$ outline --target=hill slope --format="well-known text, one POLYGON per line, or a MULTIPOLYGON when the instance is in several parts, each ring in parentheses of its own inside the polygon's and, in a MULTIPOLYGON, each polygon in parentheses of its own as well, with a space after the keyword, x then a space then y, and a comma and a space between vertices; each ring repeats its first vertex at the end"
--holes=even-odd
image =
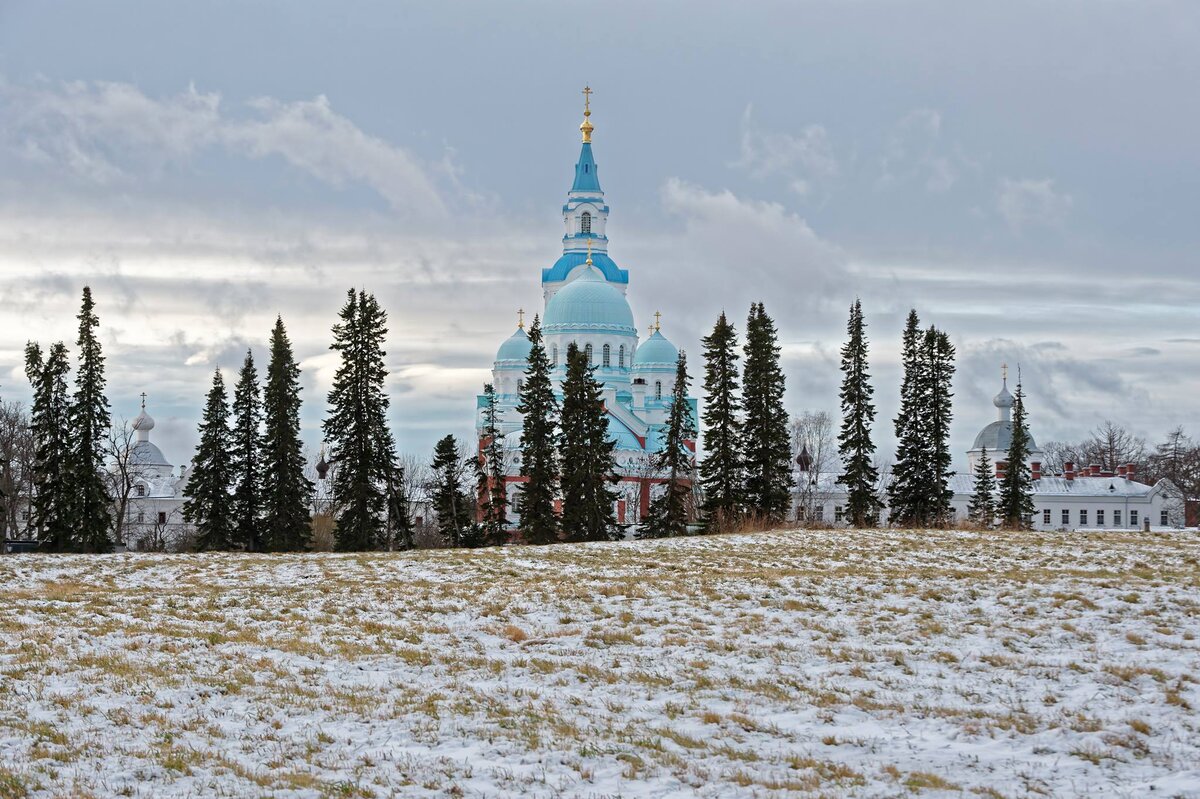
POLYGON ((288 796, 488 795, 621 796, 928 795, 1074 796, 1188 795, 1200 791, 1200 567, 1200 541, 1186 535, 805 531, 631 543, 347 556, 132 555, 0 557, 0 795, 288 796))

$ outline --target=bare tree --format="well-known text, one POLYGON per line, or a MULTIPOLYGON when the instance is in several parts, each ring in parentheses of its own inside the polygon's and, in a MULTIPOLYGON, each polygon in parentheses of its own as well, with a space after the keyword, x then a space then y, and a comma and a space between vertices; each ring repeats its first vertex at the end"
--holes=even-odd
POLYGON ((1072 462, 1079 468, 1095 465, 1106 471, 1115 472, 1119 466, 1132 463, 1143 469, 1147 463, 1147 450, 1145 440, 1133 434, 1127 428, 1107 419, 1090 433, 1089 437, 1078 443, 1062 442, 1048 442, 1043 447, 1043 471, 1062 472, 1065 462, 1072 462))
POLYGON ((109 466, 104 475, 108 492, 113 504, 112 522, 113 541, 120 546, 125 545, 126 526, 130 512, 130 502, 136 487, 145 476, 143 466, 137 463, 134 456, 134 447, 136 443, 136 432, 126 418, 122 418, 110 428, 104 442, 104 453, 109 466))
POLYGON ((1169 479, 1180 491, 1185 499, 1193 500, 1200 497, 1200 446, 1184 432, 1183 427, 1178 427, 1169 432, 1164 442, 1158 445, 1149 457, 1145 475, 1148 481, 1154 482, 1161 478, 1169 479))
POLYGON ((2 491, 3 523, 0 527, 0 542, 5 538, 18 538, 27 533, 27 520, 23 517, 28 510, 34 487, 34 472, 35 444, 27 412, 21 404, 16 402, 0 402, 0 487, 2 491))
POLYGON ((797 482, 798 503, 799 521, 812 521, 815 517, 815 508, 819 504, 823 507, 827 493, 822 489, 821 478, 836 472, 840 464, 834 432, 835 426, 832 416, 826 411, 805 410, 796 415, 792 422, 793 450, 797 459, 806 456, 807 473, 802 471, 797 482))

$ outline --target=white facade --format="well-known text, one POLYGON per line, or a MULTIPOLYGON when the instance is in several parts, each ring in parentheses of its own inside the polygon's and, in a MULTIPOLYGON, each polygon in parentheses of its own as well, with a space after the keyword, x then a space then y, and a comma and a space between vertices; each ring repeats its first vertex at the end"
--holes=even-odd
MULTIPOLYGON (((1062 475, 1042 474, 1041 452, 1031 438, 1031 451, 1026 463, 1031 468, 1034 512, 1030 527, 1036 530, 1143 529, 1148 522, 1151 528, 1177 528, 1185 525, 1184 504, 1181 493, 1169 480, 1163 479, 1151 485, 1137 481, 1136 467, 1131 464, 1119 467, 1115 472, 1104 472, 1097 467, 1075 468, 1075 464, 1067 464, 1062 475)), ((1007 464, 1007 451, 1011 440, 1013 399, 1005 385, 992 401, 999 410, 999 418, 982 429, 967 454, 971 471, 951 477, 952 503, 956 521, 966 522, 974 488, 973 470, 986 450, 986 458, 1001 475, 1007 464)), ((844 525, 845 488, 837 482, 837 474, 814 475, 798 468, 794 473, 793 519, 844 525)), ((887 518, 886 475, 880 481, 880 498, 884 503, 883 518, 887 518)))

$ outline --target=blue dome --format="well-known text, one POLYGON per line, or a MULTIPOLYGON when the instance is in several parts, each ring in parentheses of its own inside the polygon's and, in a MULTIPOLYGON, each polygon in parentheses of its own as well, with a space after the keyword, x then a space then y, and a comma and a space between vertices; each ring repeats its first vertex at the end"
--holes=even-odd
MULTIPOLYGON (((565 252, 555 263, 552 267, 542 270, 542 283, 557 282, 565 280, 571 271, 585 262, 588 255, 584 250, 565 252)), ((600 269, 607 281, 628 284, 628 271, 621 268, 604 252, 593 251, 591 255, 594 266, 600 269)))
POLYGON ((607 282, 598 270, 593 267, 586 270, 580 277, 569 283, 552 296, 546 307, 543 327, 547 332, 584 331, 605 331, 635 334, 633 316, 627 300, 620 290, 607 282))
POLYGON ((679 353, 675 346, 662 335, 660 331, 655 331, 651 337, 636 350, 634 360, 634 368, 665 368, 675 369, 679 353))
POLYGON ((532 345, 525 330, 519 327, 514 334, 504 341, 497 352, 496 362, 509 361, 520 361, 523 367, 527 361, 532 345))

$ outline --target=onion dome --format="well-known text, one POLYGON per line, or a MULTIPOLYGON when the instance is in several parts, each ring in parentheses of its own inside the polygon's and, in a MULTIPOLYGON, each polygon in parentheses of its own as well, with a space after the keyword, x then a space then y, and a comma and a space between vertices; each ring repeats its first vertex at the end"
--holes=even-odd
POLYGON ((807 445, 805 443, 796 459, 796 463, 799 470, 805 472, 811 471, 813 460, 807 449, 807 445))
POLYGON ((635 334, 633 315, 625 296, 618 288, 608 282, 594 265, 589 264, 582 274, 555 293, 547 304, 544 319, 544 330, 548 333, 579 332, 610 332, 635 334))
POLYGON ((142 410, 133 421, 131 426, 133 430, 139 433, 147 433, 154 429, 155 425, 155 421, 145 410, 144 405, 142 410))
POLYGON ((331 464, 326 459, 323 445, 319 455, 319 459, 315 466, 316 471, 319 479, 324 480, 328 473, 331 464))
POLYGON ((520 364, 522 368, 527 364, 528 358, 532 345, 526 332, 523 327, 519 327, 516 331, 502 343, 496 354, 497 365, 511 365, 515 362, 520 364))
POLYGON ((679 354, 677 349, 658 329, 635 351, 634 364, 634 369, 675 369, 679 354))

